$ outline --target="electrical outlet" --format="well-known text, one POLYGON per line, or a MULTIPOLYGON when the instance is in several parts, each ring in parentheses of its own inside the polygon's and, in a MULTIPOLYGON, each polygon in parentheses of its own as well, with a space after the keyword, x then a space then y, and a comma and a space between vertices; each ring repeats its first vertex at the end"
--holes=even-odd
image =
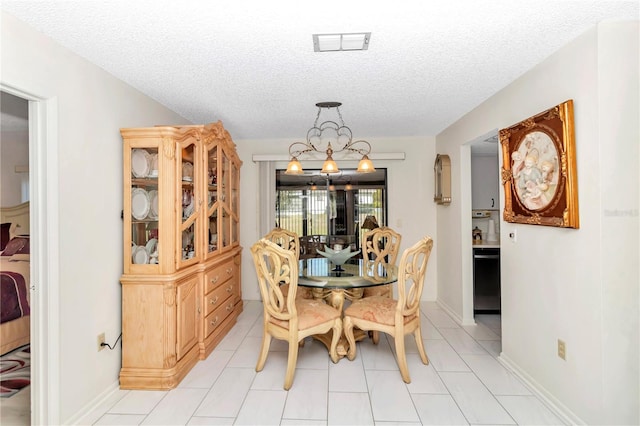
POLYGON ((559 339, 558 338, 557 345, 557 349, 558 357, 564 360, 566 360, 566 345, 564 341, 559 339))
POLYGON ((97 338, 98 350, 99 351, 101 351, 107 346, 103 345, 105 342, 105 334, 104 332, 100 334, 99 334, 97 338))

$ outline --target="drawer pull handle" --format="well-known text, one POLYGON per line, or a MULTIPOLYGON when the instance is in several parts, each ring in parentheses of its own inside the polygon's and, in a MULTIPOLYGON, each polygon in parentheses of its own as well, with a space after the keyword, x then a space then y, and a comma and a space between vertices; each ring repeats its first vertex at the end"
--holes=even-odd
POLYGON ((216 304, 218 300, 218 296, 216 295, 214 298, 210 299, 210 303, 212 304, 216 304))
POLYGON ((233 268, 231 267, 227 269, 227 274, 231 274, 233 270, 233 268))
POLYGON ((230 284, 226 289, 227 292, 230 293, 231 293, 231 292, 233 288, 232 284, 231 286, 230 284))
POLYGON ((233 305, 231 304, 229 304, 226 309, 227 311, 228 312, 232 310, 233 309, 233 305))
POLYGON ((215 284, 217 282, 218 278, 218 276, 213 277, 215 278, 211 278, 210 282, 213 284, 215 284))
POLYGON ((218 321, 218 317, 216 315, 216 318, 210 321, 210 325, 213 327, 216 326, 218 321))

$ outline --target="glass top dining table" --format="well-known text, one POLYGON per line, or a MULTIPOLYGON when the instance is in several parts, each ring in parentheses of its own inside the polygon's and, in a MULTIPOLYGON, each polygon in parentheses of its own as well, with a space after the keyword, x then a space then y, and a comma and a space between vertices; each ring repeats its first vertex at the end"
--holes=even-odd
POLYGON ((299 276, 298 285, 312 289, 337 290, 351 290, 390 284, 397 281, 397 267, 390 264, 363 259, 350 259, 342 265, 336 265, 330 262, 326 257, 304 259, 299 261, 299 276))
MULTIPOLYGON (((299 260, 299 271, 298 286, 309 288, 314 299, 324 301, 342 312, 346 298, 351 301, 362 298, 365 288, 394 283, 398 278, 398 271, 397 266, 381 262, 376 262, 365 259, 350 259, 342 265, 334 265, 329 259, 323 257, 299 260)), ((344 335, 340 338, 337 348, 338 357, 343 358, 348 352, 349 345, 344 335)), ((329 349, 331 342, 331 332, 324 335, 315 335, 314 338, 322 342, 329 349)), ((357 329, 354 334, 356 342, 366 338, 367 334, 357 329)))

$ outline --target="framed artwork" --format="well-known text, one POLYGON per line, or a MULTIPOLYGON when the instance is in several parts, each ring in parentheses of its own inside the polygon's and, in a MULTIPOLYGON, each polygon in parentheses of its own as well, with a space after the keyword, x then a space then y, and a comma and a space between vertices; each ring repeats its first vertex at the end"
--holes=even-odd
POLYGON ((572 228, 579 228, 577 177, 573 115, 573 101, 569 100, 554 107, 522 121, 508 128, 500 130, 499 135, 503 156, 502 181, 505 193, 504 220, 508 222, 572 228))
POLYGON ((450 159, 448 155, 437 154, 434 166, 434 181, 435 185, 434 192, 434 201, 438 204, 444 205, 446 206, 450 204, 451 200, 451 176, 450 159))

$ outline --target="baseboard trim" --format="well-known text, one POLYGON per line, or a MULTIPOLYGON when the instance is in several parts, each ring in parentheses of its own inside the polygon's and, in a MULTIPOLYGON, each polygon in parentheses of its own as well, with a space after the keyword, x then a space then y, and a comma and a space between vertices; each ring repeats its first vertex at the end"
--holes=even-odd
POLYGON ((447 313, 458 325, 463 326, 472 325, 476 325, 475 321, 470 323, 464 323, 461 317, 449 306, 440 300, 436 300, 436 304, 443 310, 447 312, 447 313))
POLYGON ((105 406, 111 407, 125 395, 127 391, 120 392, 119 386, 119 382, 117 380, 95 398, 83 407, 73 416, 65 422, 65 424, 88 425, 94 424, 106 411, 105 406))
POLYGON ((502 364, 516 375, 556 416, 566 424, 571 425, 587 425, 584 421, 563 404, 555 397, 534 379, 516 363, 502 352, 497 359, 502 364))

